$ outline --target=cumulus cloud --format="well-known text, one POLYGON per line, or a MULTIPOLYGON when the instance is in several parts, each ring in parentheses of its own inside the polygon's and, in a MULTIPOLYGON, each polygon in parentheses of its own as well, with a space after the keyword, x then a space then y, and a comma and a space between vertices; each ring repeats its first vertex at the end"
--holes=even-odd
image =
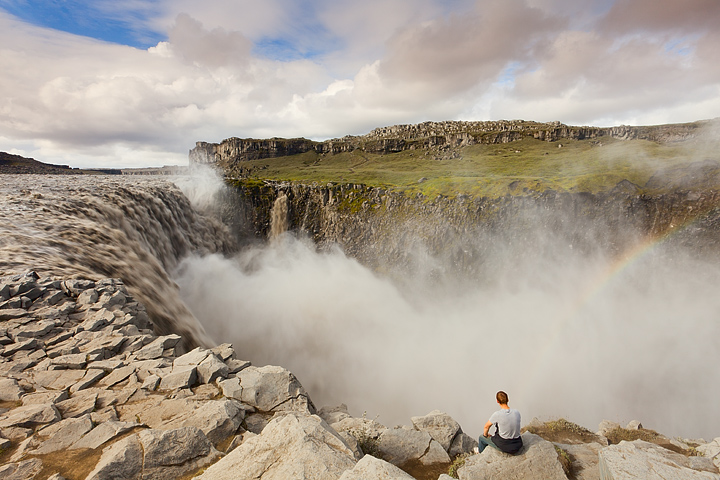
MULTIPOLYGON (((581 4, 567 0, 396 0, 357 2, 346 0, 269 0, 262 2, 224 0, 156 2, 139 0, 116 13, 126 24, 135 18, 135 30, 164 32, 165 39, 147 50, 118 45, 33 26, 0 11, 0 87, 5 94, 0 101, 0 150, 14 150, 43 160, 82 166, 77 159, 127 165, 151 159, 184 163, 196 140, 219 141, 228 137, 303 136, 317 139, 364 133, 377 126, 428 120, 520 118, 576 124, 595 124, 681 122, 716 116, 720 102, 720 34, 716 33, 720 10, 715 0, 663 1, 589 0, 581 4)), ((99 2, 97 9, 115 8, 112 3, 99 2)))

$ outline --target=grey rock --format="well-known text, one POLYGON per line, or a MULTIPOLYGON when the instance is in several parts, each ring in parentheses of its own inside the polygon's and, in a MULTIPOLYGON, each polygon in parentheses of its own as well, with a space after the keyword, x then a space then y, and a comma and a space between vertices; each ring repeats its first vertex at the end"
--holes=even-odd
POLYGON ((179 426, 194 426, 200 428, 208 439, 214 444, 216 444, 235 434, 242 422, 245 416, 245 412, 241 407, 240 403, 236 401, 228 399, 222 399, 217 401, 195 402, 193 403, 201 403, 199 407, 185 415, 170 422, 165 423, 162 428, 166 429, 171 428, 179 428, 179 426))
POLYGON ((22 397, 22 402, 23 406, 31 405, 52 404, 65 400, 69 398, 68 392, 65 389, 60 391, 54 391, 38 392, 27 394, 22 397))
POLYGON ((47 304, 53 306, 68 298, 62 291, 48 291, 43 299, 47 304))
POLYGON ((161 380, 159 376, 153 374, 146 377, 141 387, 143 389, 150 391, 155 391, 160 384, 161 380))
POLYGON ((90 392, 86 393, 83 391, 68 399, 57 403, 55 405, 64 418, 69 418, 78 417, 92 412, 96 407, 96 402, 98 397, 97 393, 90 392))
POLYGON ((34 405, 22 406, 11 410, 0 417, 0 428, 17 427, 32 428, 39 425, 54 423, 62 419, 58 410, 53 404, 45 404, 43 405, 34 405))
POLYGON ((217 459, 220 455, 201 431, 195 427, 185 427, 167 431, 155 430, 140 431, 137 435, 144 451, 143 470, 143 479, 159 479, 176 478, 202 467, 217 459))
POLYGON ((131 375, 135 372, 136 368, 133 364, 131 364, 116 369, 112 371, 105 377, 99 382, 100 385, 108 388, 113 386, 127 379, 131 375))
POLYGON ((228 359, 235 358, 235 352, 232 344, 228 343, 224 343, 213 348, 211 350, 215 355, 223 361, 227 361, 228 359))
POLYGON ((32 322, 15 329, 9 333, 17 340, 22 339, 43 337, 52 331, 59 322, 40 320, 42 321, 32 322))
POLYGON ((448 452, 454 438, 461 430, 460 425, 451 417, 445 413, 438 410, 435 410, 424 416, 411 417, 411 421, 413 425, 417 430, 426 432, 448 452))
POLYGON ((94 288, 95 284, 93 281, 84 279, 71 279, 65 280, 62 284, 62 290, 68 294, 76 296, 88 289, 94 288))
POLYGON ((54 390, 62 390, 67 388, 76 383, 85 375, 85 371, 81 370, 51 370, 47 371, 43 371, 35 372, 33 376, 33 382, 38 385, 44 388, 54 390))
POLYGON ((258 435, 262 433, 262 432, 269 422, 268 416, 261 414, 255 413, 246 417, 245 422, 248 431, 258 435))
POLYGON ((251 362, 231 358, 225 361, 225 362, 228 367, 228 373, 231 374, 237 373, 252 365, 251 362))
POLYGON ((141 480, 143 457, 142 447, 138 439, 137 435, 132 435, 115 443, 104 449, 102 455, 95 468, 88 476, 85 480, 141 480))
POLYGON ((365 455, 353 468, 345 471, 342 475, 339 480, 412 480, 414 478, 399 468, 385 461, 376 458, 371 455, 365 455))
POLYGON ((134 422, 124 422, 113 420, 109 420, 100 424, 82 437, 73 442, 67 449, 79 449, 84 448, 95 449, 100 447, 107 442, 141 425, 134 422))
POLYGON ((642 423, 638 420, 633 420, 629 422, 625 428, 629 430, 635 430, 642 429, 643 427, 642 423))
POLYGON ((76 354, 62 355, 52 359, 52 364, 62 368, 75 369, 83 369, 87 363, 87 355, 83 353, 78 353, 76 354))
POLYGON ((608 433, 617 428, 621 427, 619 423, 614 422, 607 420, 602 420, 599 425, 597 434, 601 436, 606 437, 608 433))
MULTIPOLYGON (((125 362, 123 360, 115 359, 110 359, 106 360, 101 360, 88 363, 86 367, 88 369, 98 369, 102 370, 107 373, 109 373, 118 368, 125 366, 125 362)), ((136 366, 138 364, 134 362, 136 366)))
POLYGON ((191 351, 181 356, 176 358, 173 362, 173 367, 186 366, 197 366, 207 358, 211 354, 210 350, 205 349, 198 347, 191 351))
POLYGON ((82 292, 77 296, 76 303, 79 305, 87 305, 94 304, 97 300, 99 296, 97 291, 94 289, 89 289, 82 292))
POLYGON ((341 404, 342 405, 331 407, 326 406, 322 407, 317 414, 331 426, 335 423, 347 418, 351 418, 351 415, 349 414, 347 405, 341 404))
POLYGON ((236 377, 232 377, 225 380, 219 381, 218 385, 222 390, 222 392, 225 397, 232 398, 239 400, 242 400, 242 387, 240 384, 240 379, 236 377))
POLYGON ((26 460, 17 463, 11 463, 0 466, 0 478, 7 480, 29 480, 34 478, 42 470, 42 463, 40 459, 34 458, 26 460))
POLYGON ((27 340, 17 341, 15 343, 5 346, 2 355, 6 357, 11 356, 20 351, 27 350, 35 350, 38 346, 37 340, 33 338, 27 340))
POLYGON ((655 478, 681 480, 693 480, 697 479, 720 480, 720 475, 710 460, 703 457, 688 457, 671 451, 652 443, 636 440, 631 442, 623 441, 616 445, 611 445, 602 449, 599 454, 599 463, 600 479, 605 480, 626 480, 644 478, 655 478))
POLYGON ((40 455, 52 453, 60 450, 64 450, 84 436, 84 435, 92 430, 93 424, 89 415, 84 415, 78 418, 71 418, 63 420, 47 428, 40 431, 39 435, 48 437, 37 449, 32 452, 35 455, 40 455))
POLYGON ((262 411, 292 411, 314 413, 315 408, 301 384, 291 372, 279 366, 266 366, 262 367, 248 367, 237 374, 242 388, 242 401, 262 411))
POLYGON ((17 380, 9 378, 0 378, 0 401, 10 402, 19 400, 25 392, 18 384, 17 380))
POLYGON ((599 480, 600 476, 598 468, 599 452, 604 446, 595 442, 590 443, 574 444, 562 444, 556 443, 555 445, 570 454, 572 461, 572 471, 576 480, 599 480))
POLYGON ((93 369, 87 369, 85 374, 77 383, 73 384, 70 388, 70 392, 74 394, 79 391, 86 389, 105 376, 107 372, 103 371, 105 370, 92 368, 93 369))
POLYGON ((117 412, 113 406, 106 406, 108 407, 100 408, 90 414, 94 424, 98 425, 102 424, 106 422, 114 421, 118 421, 117 412))
POLYGON ((148 360, 160 358, 165 350, 165 349, 172 348, 181 340, 181 337, 177 335, 169 335, 158 337, 150 343, 141 348, 136 354, 136 360, 148 360))
POLYGON ((318 416, 293 412, 278 415, 267 425, 262 434, 248 439, 218 462, 208 468, 198 479, 203 480, 233 480, 239 478, 257 478, 295 480, 313 479, 318 480, 336 480, 347 470, 353 468, 355 464, 353 453, 343 440, 318 416))
POLYGON ((474 448, 478 446, 478 440, 468 435, 461 431, 456 436, 453 441, 448 452, 449 456, 452 458, 462 454, 467 454, 472 452, 474 448))
POLYGON ((480 454, 469 457, 465 462, 464 466, 458 469, 459 480, 491 480, 502 479, 533 480, 537 479, 550 480, 568 480, 558 459, 557 453, 553 444, 534 434, 524 433, 522 437, 524 446, 518 454, 514 455, 506 454, 489 446, 480 454))
POLYGON ((703 441, 701 445, 697 447, 697 450, 702 453, 704 457, 712 459, 715 465, 720 469, 720 437, 716 437, 712 442, 707 443, 703 441))
POLYGON ((378 448, 384 459, 397 466, 401 466, 413 461, 418 461, 424 465, 429 465, 443 463, 450 463, 450 459, 447 453, 437 441, 433 440, 429 433, 411 429, 398 428, 384 430, 378 440, 378 448))
POLYGON ((219 378, 226 378, 229 370, 226 364, 211 353, 198 365, 197 372, 199 381, 206 384, 214 381, 219 378))
POLYGON ((162 390, 175 390, 184 388, 188 388, 195 384, 197 377, 197 368, 194 366, 177 366, 179 367, 174 367, 171 373, 162 376, 162 378, 159 389, 162 390))

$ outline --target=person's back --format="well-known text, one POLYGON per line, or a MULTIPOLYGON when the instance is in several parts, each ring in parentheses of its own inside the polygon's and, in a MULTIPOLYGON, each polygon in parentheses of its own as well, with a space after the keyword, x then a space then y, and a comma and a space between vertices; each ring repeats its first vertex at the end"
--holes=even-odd
POLYGON ((497 401, 501 409, 492 414, 485 426, 483 436, 479 438, 479 444, 478 451, 481 452, 488 444, 506 453, 513 454, 518 452, 523 446, 521 434, 521 416, 519 410, 508 408, 508 398, 505 392, 500 391, 496 395, 497 401), (493 437, 489 437, 489 428, 494 425, 497 429, 493 437))

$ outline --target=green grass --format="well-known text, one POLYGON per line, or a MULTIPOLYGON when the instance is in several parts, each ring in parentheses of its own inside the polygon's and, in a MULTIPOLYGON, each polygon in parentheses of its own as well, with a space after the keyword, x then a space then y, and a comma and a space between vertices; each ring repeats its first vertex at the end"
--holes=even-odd
POLYGON ((528 138, 507 144, 491 145, 475 145, 456 149, 452 154, 457 158, 447 158, 449 151, 427 150, 410 150, 386 155, 370 154, 357 150, 347 153, 322 155, 312 152, 291 156, 242 162, 241 166, 252 169, 251 178, 283 181, 362 184, 415 194, 420 193, 431 198, 441 195, 453 197, 462 194, 474 196, 494 196, 531 194, 548 190, 595 193, 610 190, 623 180, 627 180, 641 187, 659 170, 676 169, 691 162, 705 159, 720 160, 720 148, 703 148, 700 157, 696 145, 691 141, 663 144, 642 140, 618 140, 602 137, 600 145, 597 140, 565 140, 561 142, 547 142, 528 138))

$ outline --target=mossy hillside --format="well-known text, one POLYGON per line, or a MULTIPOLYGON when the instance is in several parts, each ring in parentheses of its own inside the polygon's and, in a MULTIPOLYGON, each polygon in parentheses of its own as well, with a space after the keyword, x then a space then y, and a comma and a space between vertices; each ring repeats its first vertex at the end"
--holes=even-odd
POLYGON ((560 142, 548 142, 530 138, 504 144, 468 146, 452 150, 444 149, 419 149, 381 155, 357 150, 335 154, 319 154, 313 151, 291 156, 241 162, 242 166, 251 172, 250 178, 281 181, 356 184, 378 187, 411 195, 419 193, 430 199, 437 197, 464 195, 496 198, 505 195, 530 195, 548 190, 597 193, 611 190, 624 179, 642 188, 658 171, 670 171, 671 178, 666 179, 672 184, 673 177, 684 175, 684 166, 702 160, 720 161, 720 148, 708 148, 707 142, 701 146, 694 140, 662 144, 644 140, 618 140, 603 136, 602 140, 564 140, 560 142))

